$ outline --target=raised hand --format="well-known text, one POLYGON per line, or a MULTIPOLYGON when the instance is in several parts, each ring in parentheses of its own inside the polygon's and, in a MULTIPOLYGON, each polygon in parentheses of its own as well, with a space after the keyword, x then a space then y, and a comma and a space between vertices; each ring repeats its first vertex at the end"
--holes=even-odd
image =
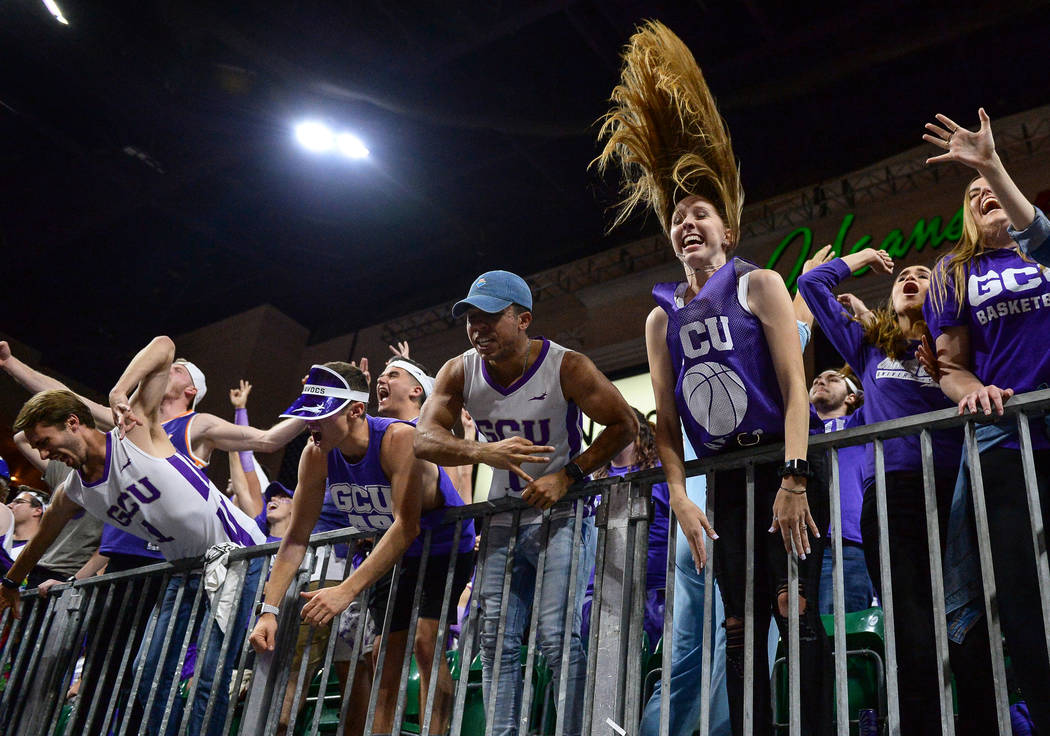
POLYGON ((806 273, 819 266, 829 262, 836 257, 832 250, 832 245, 828 244, 821 248, 808 259, 804 263, 802 269, 802 273, 806 273))
POLYGON ((989 118, 983 107, 978 112, 980 123, 979 131, 974 132, 962 127, 943 114, 936 114, 936 119, 942 124, 928 123, 925 126, 929 133, 923 134, 923 139, 945 150, 945 153, 926 159, 926 164, 954 161, 975 169, 988 168, 994 164, 996 157, 995 145, 989 118))
POLYGON ((393 355, 387 360, 389 361, 399 358, 410 358, 410 351, 408 341, 398 341, 396 345, 388 345, 389 348, 393 355))
POLYGON ((110 406, 112 414, 114 426, 118 429, 118 434, 121 439, 137 425, 143 425, 143 422, 135 416, 130 406, 130 401, 126 394, 122 394, 117 392, 111 392, 109 398, 110 406))
POLYGON ((371 375, 369 371, 369 363, 367 357, 362 357, 359 363, 351 360, 350 365, 359 368, 364 375, 366 382, 370 387, 371 383, 371 375))
POLYGON ((231 405, 236 409, 241 409, 246 408, 247 399, 253 386, 248 381, 241 379, 239 388, 231 389, 229 393, 231 405))
POLYGON ((934 381, 939 382, 941 375, 939 362, 936 356, 936 351, 931 345, 927 336, 923 334, 920 344, 916 350, 916 357, 920 364, 934 381))

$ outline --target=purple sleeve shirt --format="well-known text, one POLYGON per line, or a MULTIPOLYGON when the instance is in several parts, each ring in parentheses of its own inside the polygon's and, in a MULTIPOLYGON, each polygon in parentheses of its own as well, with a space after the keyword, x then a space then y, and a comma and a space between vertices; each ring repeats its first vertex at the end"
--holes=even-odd
MULTIPOLYGON (((1027 260, 1015 248, 1002 248, 981 253, 969 264, 964 302, 960 305, 955 297, 953 280, 944 269, 944 258, 934 270, 934 281, 943 280, 947 294, 943 308, 937 311, 929 295, 924 306, 924 317, 935 339, 951 327, 966 327, 969 339, 969 367, 982 384, 1012 389, 1018 394, 1045 387, 1050 378, 1050 353, 1043 338, 1050 333, 1050 269, 1027 260)), ((1050 448, 1050 442, 1042 432, 1033 432, 1033 444, 1036 449, 1050 448)), ((1019 440, 1012 438, 1004 441, 1002 446, 1017 449, 1019 440)))
MULTIPOLYGON (((912 341, 900 359, 889 358, 876 346, 864 341, 864 329, 843 311, 832 290, 843 279, 851 275, 848 266, 839 258, 798 277, 798 288, 828 339, 861 379, 865 393, 864 410, 865 423, 872 424, 953 406, 939 388, 914 356, 918 341, 912 341)), ((886 472, 902 471, 921 472, 921 454, 918 435, 885 440, 884 445, 886 472)), ((954 472, 958 467, 962 440, 961 429, 933 432, 935 471, 943 473, 954 472)), ((874 481, 874 448, 869 444, 864 467, 864 485, 874 481)))

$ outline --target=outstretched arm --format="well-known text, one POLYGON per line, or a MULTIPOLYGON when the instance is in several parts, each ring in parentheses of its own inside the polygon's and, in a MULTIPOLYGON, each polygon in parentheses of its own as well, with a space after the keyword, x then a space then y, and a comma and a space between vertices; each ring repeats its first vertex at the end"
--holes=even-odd
POLYGON ((1036 214, 1035 207, 1022 193, 1007 172, 996 150, 989 117, 983 107, 978 112, 981 127, 975 133, 960 126, 945 115, 939 114, 935 116, 941 124, 927 123, 925 127, 930 132, 923 135, 923 139, 945 150, 945 153, 927 159, 926 164, 954 161, 974 169, 987 181, 1015 230, 1024 230, 1034 221, 1036 214))
POLYGON ((47 468, 47 461, 43 459, 39 452, 31 446, 22 430, 14 435, 13 439, 16 446, 22 455, 42 474, 46 472, 47 468))
MULTIPOLYGON (((20 385, 32 394, 48 390, 68 390, 70 389, 59 381, 28 366, 12 354, 8 341, 0 341, 0 367, 7 373, 20 385)), ((100 430, 107 431, 113 427, 112 413, 109 408, 78 394, 78 398, 88 407, 100 430)))
POLYGON ((236 452, 229 452, 230 479, 234 494, 234 499, 239 508, 249 516, 253 518, 259 515, 265 507, 265 499, 263 498, 261 485, 257 474, 254 469, 246 472, 242 466, 236 452))
POLYGON ((214 449, 228 451, 253 451, 267 453, 277 451, 301 433, 306 423, 298 419, 286 419, 265 430, 261 430, 254 427, 234 424, 213 414, 198 414, 194 420, 193 431, 194 453, 200 451, 199 456, 204 457, 214 449), (197 447, 205 444, 209 447, 197 447))
MULTIPOLYGON (((20 583, 34 567, 72 517, 82 508, 66 496, 64 483, 52 495, 51 503, 41 519, 37 533, 25 547, 5 576, 9 580, 20 583)), ((12 608, 14 618, 20 618, 20 595, 18 590, 6 586, 0 587, 0 614, 8 607, 12 608)))
MULTIPOLYGON (((796 291, 792 304, 796 321, 803 323, 811 329, 814 322, 814 316, 807 305, 800 291, 796 291)), ((807 273, 817 267, 833 260, 836 256, 832 251, 832 245, 828 244, 821 248, 810 258, 805 261, 802 268, 802 274, 807 273)))

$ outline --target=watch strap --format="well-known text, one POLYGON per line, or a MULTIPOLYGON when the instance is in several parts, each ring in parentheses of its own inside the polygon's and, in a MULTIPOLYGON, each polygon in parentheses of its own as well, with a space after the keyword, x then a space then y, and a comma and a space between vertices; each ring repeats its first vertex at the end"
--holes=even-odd
POLYGON ((280 611, 279 607, 264 602, 260 602, 257 609, 257 615, 260 616, 267 613, 270 613, 276 616, 278 615, 280 611))

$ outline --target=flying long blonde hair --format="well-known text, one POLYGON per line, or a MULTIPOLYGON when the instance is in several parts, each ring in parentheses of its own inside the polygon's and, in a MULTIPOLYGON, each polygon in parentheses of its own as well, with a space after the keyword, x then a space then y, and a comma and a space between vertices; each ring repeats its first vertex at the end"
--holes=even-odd
POLYGON ((970 206, 969 195, 970 186, 980 177, 975 177, 965 186, 963 198, 963 230, 960 239, 951 250, 938 261, 931 274, 930 297, 934 309, 938 312, 943 311, 948 294, 947 279, 951 281, 959 315, 966 300, 967 281, 969 272, 969 264, 986 250, 983 235, 975 220, 970 206))
POLYGON ((728 128, 721 117, 700 68, 684 43, 662 23, 646 21, 633 35, 623 53, 621 80, 611 94, 612 109, 603 117, 598 140, 605 140, 604 148, 594 162, 601 173, 613 165, 621 170, 623 199, 611 229, 623 223, 638 207, 651 206, 667 235, 676 201, 687 195, 700 195, 713 203, 726 224, 733 246, 738 243, 743 196, 739 167, 733 153, 728 128))

